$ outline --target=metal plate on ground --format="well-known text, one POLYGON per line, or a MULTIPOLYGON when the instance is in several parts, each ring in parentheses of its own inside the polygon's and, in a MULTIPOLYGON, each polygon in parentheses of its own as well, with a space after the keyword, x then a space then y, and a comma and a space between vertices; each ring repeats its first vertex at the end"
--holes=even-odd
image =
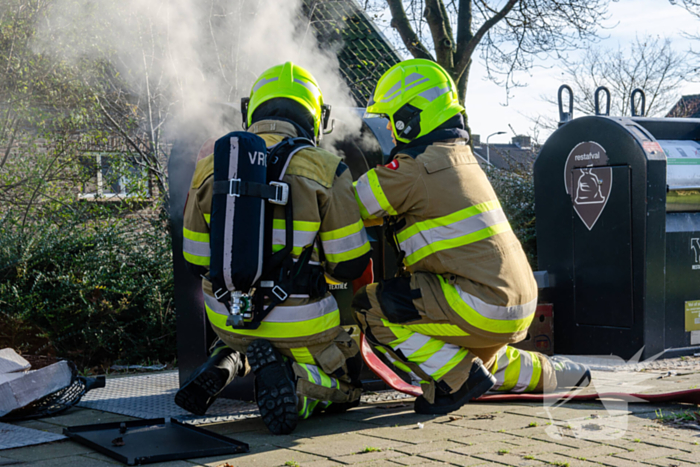
POLYGON ((29 446, 62 440, 66 438, 64 435, 37 430, 18 426, 10 424, 0 423, 0 450, 29 446))
POLYGON ((189 425, 173 420, 160 418, 156 419, 78 426, 64 429, 64 434, 78 442, 128 465, 138 465, 151 463, 249 452, 249 446, 245 443, 210 432, 201 428, 189 425))
POLYGON ((214 403, 209 409, 206 416, 196 416, 186 411, 175 404, 174 399, 175 394, 179 388, 178 371, 170 371, 144 375, 108 378, 104 389, 87 393, 77 406, 140 418, 159 418, 170 417, 194 425, 215 423, 255 417, 259 415, 256 404, 241 401, 219 398, 214 403))

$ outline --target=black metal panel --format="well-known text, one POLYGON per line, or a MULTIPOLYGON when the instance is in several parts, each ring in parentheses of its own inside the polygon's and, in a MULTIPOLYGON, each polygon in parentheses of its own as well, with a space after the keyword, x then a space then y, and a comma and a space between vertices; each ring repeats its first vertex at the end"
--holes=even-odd
POLYGON ((700 300, 700 213, 668 213, 666 227, 667 266, 666 279, 666 347, 683 347, 691 345, 690 334, 685 328, 685 302, 700 300))
POLYGON ((680 118, 632 118, 631 120, 643 127, 657 140, 700 140, 700 119, 680 118))
POLYGON ((245 453, 249 452, 249 446, 245 443, 190 425, 184 424, 175 420, 167 420, 161 419, 140 420, 92 425, 87 425, 64 428, 65 435, 78 442, 128 465, 137 465, 168 461, 245 453))
MULTIPOLYGON (((634 323, 632 287, 633 283, 632 253, 630 171, 628 166, 612 167, 612 182, 610 195, 604 210, 591 231, 576 215, 573 220, 574 284, 574 307, 576 324, 581 325, 607 326, 631 329, 634 323)), ((573 171, 580 172, 581 168, 573 171)))

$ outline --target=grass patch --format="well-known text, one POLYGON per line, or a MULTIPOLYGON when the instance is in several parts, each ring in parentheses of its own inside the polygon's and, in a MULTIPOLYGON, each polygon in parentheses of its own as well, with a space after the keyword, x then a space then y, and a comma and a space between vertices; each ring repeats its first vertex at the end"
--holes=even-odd
POLYGON ((377 452, 381 452, 382 450, 382 448, 367 446, 360 452, 364 453, 377 452))
POLYGON ((537 427, 538 425, 538 423, 533 421, 534 422, 530 422, 529 425, 529 427, 537 427))
POLYGON ((500 449, 498 452, 499 455, 504 455, 509 453, 510 451, 506 449, 500 449))
POLYGON ((290 467, 300 467, 300 464, 293 460, 289 460, 291 461, 286 461, 284 465, 290 467))

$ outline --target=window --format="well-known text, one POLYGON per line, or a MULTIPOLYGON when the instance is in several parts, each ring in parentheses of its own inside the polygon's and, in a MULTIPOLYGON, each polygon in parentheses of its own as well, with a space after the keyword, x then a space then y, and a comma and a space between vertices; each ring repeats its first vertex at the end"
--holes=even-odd
POLYGON ((151 192, 146 171, 136 166, 130 162, 120 153, 96 152, 98 153, 89 153, 83 157, 82 164, 84 172, 82 188, 78 199, 105 199, 146 198, 150 197, 151 192))

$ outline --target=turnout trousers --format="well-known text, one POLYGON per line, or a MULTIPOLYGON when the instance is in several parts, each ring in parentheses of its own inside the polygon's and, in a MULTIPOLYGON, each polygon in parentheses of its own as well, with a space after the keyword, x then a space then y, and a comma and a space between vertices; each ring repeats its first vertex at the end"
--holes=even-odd
POLYGON ((413 385, 420 385, 427 400, 433 403, 436 387, 446 394, 457 391, 467 380, 473 361, 478 357, 496 378, 497 382, 492 391, 513 392, 541 392, 554 389, 557 385, 554 370, 547 357, 539 353, 520 350, 506 344, 512 341, 512 335, 495 336, 491 333, 478 334, 455 313, 450 313, 449 304, 435 292, 435 287, 419 287, 417 283, 438 282, 437 276, 427 273, 415 273, 411 278, 401 277, 369 285, 357 292, 353 302, 356 321, 370 344, 396 367, 409 374, 413 385))

